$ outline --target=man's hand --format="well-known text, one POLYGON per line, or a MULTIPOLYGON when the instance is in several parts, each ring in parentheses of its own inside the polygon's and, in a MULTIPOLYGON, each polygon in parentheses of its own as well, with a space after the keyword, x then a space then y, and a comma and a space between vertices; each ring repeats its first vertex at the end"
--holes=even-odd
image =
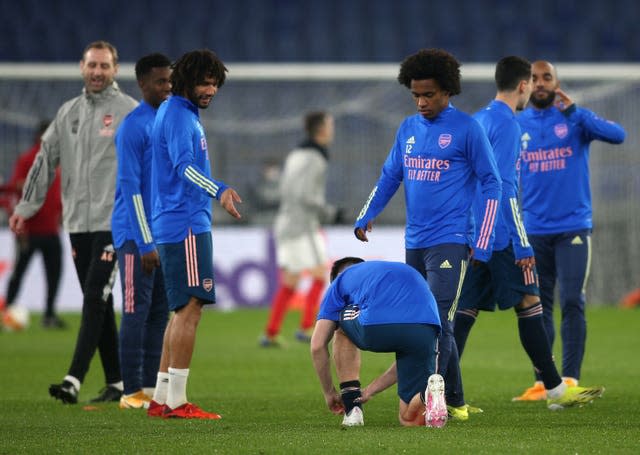
POLYGON ((154 250, 141 256, 141 262, 142 268, 145 273, 149 275, 152 273, 155 268, 160 266, 160 262, 158 252, 154 250))
POLYGON ((332 413, 337 415, 340 414, 344 414, 345 408, 340 396, 334 388, 331 392, 324 394, 325 401, 329 409, 332 413))
POLYGON ((220 202, 223 208, 232 216, 237 219, 241 218, 240 214, 236 208, 234 203, 242 203, 242 200, 235 190, 231 188, 227 188, 222 195, 220 199, 220 202))
POLYGON ((475 259, 474 255, 475 251, 473 247, 469 247, 469 261, 472 267, 476 267, 480 266, 483 262, 477 259, 475 259))
POLYGON ((555 91, 556 95, 556 99, 554 104, 560 111, 564 111, 570 107, 574 104, 573 100, 564 92, 558 87, 555 91))
POLYGON ((366 231, 361 228, 357 228, 355 231, 356 238, 363 242, 368 242, 368 236, 367 238, 366 232, 372 232, 372 220, 367 223, 366 231))
POLYGON ((10 216, 9 222, 9 226, 12 231, 16 234, 23 234, 25 231, 25 223, 26 219, 15 213, 10 216))
POLYGON ((515 260, 515 264, 519 267, 524 271, 531 270, 534 268, 535 264, 535 257, 531 256, 533 257, 527 257, 520 259, 515 260))
POLYGON ((366 388, 361 389, 361 397, 354 400, 357 403, 363 404, 369 401, 373 396, 374 395, 370 392, 369 387, 364 387, 366 388))

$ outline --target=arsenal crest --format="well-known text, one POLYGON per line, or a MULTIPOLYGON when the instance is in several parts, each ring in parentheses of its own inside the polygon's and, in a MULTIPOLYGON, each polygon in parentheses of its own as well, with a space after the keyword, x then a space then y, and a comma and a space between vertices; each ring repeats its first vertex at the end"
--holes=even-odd
POLYGON ((208 292, 210 292, 213 288, 213 281, 211 278, 207 278, 203 280, 203 289, 208 292))
POLYGON ((103 118, 103 123, 104 127, 110 127, 113 121, 113 115, 109 114, 105 114, 103 118))
POLYGON ((451 134, 447 134, 445 133, 440 135, 438 140, 438 144, 441 149, 443 149, 449 146, 452 140, 452 138, 451 134))
POLYGON ((554 125, 554 131, 556 136, 561 139, 566 137, 568 133, 568 128, 567 124, 563 123, 559 124, 554 125))

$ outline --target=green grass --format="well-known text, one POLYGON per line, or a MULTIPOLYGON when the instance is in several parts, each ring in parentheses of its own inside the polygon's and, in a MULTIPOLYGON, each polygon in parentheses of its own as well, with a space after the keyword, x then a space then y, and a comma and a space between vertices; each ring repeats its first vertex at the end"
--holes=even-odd
MULTIPOLYGON (((639 311, 603 307, 590 308, 587 353, 583 368, 582 384, 602 384, 608 388, 603 398, 584 408, 552 412, 542 403, 513 403, 509 400, 533 382, 528 362, 518 340, 515 318, 511 312, 482 314, 471 335, 462 365, 467 401, 486 410, 482 415, 474 415, 465 423, 448 423, 444 429, 404 428, 397 423, 397 397, 392 389, 375 397, 365 408, 365 427, 342 429, 339 417, 333 416, 325 406, 306 346, 293 341, 292 336, 298 315, 294 313, 287 319, 284 334, 292 340, 286 350, 259 349, 256 341, 267 317, 264 310, 247 310, 228 313, 207 312, 201 322, 188 388, 188 397, 204 408, 224 415, 221 421, 166 421, 148 418, 138 410, 121 411, 114 403, 89 412, 81 405, 65 406, 47 396, 48 385, 63 378, 73 349, 79 318, 75 315, 66 315, 73 328, 65 331, 44 331, 35 319, 31 328, 23 333, 0 333, 0 370, 2 398, 0 416, 0 454, 35 453, 225 453, 256 454, 301 453, 424 453, 438 451, 445 453, 537 453, 541 454, 632 453, 640 452, 640 362, 639 311)), ((391 364, 391 355, 364 354, 362 380, 367 382, 391 364)), ((101 366, 97 355, 81 392, 80 400, 90 399, 104 385, 101 366)))

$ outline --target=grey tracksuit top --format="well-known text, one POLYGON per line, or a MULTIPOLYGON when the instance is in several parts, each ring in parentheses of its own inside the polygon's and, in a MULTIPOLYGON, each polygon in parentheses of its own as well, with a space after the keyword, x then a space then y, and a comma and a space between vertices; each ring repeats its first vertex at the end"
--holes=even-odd
POLYGON ((320 147, 310 142, 307 142, 290 152, 285 162, 280 184, 281 201, 275 221, 274 230, 277 241, 287 240, 318 231, 322 223, 330 222, 336 216, 336 208, 326 202, 325 196, 328 166, 327 158, 320 147))
POLYGON ((137 101, 120 91, 115 82, 100 93, 87 93, 85 89, 81 95, 66 102, 60 107, 55 118, 43 135, 40 149, 26 179, 22 198, 15 209, 16 213, 26 218, 33 216, 43 204, 47 191, 53 180, 56 166, 60 165, 62 180, 63 225, 68 233, 110 231, 112 210, 114 201, 116 171, 117 167, 114 138, 116 130, 124 117, 137 105, 137 101))

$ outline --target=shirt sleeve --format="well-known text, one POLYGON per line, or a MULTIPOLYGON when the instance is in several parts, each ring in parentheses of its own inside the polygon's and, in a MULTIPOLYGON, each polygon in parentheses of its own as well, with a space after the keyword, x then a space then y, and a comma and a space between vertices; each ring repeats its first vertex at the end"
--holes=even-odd
POLYGON ((322 222, 327 222, 331 220, 335 217, 336 209, 333 205, 327 203, 326 198, 326 178, 327 174, 325 160, 317 153, 310 161, 310 165, 308 169, 309 173, 309 184, 306 190, 302 196, 302 202, 310 209, 316 212, 319 218, 322 222))
POLYGON ((513 246, 516 259, 520 259, 534 256, 533 250, 529 243, 519 209, 517 183, 516 164, 518 148, 514 149, 520 141, 521 130, 518 124, 514 122, 500 124, 500 131, 495 131, 490 139, 500 176, 502 180, 502 196, 500 200, 500 216, 507 228, 513 246))
POLYGON ((340 276, 330 285, 325 294, 321 303, 319 311, 318 310, 317 320, 324 319, 338 322, 340 319, 340 313, 345 306, 344 300, 340 294, 339 290, 340 276))
POLYGON ((382 211, 397 190, 403 179, 403 166, 401 156, 401 149, 398 138, 396 135, 396 140, 383 166, 381 175, 360 212, 354 226, 354 232, 359 228, 366 229, 367 224, 382 212, 382 211))
POLYGON ((625 139, 626 134, 624 128, 620 125, 614 122, 600 118, 594 113, 586 109, 579 107, 574 104, 562 113, 571 121, 574 122, 582 127, 587 137, 587 141, 598 140, 614 144, 621 144, 625 139))
MULTIPOLYGON (((189 125, 190 119, 182 119, 182 121, 168 121, 168 134, 167 139, 169 156, 177 173, 181 178, 198 191, 218 200, 228 187, 222 181, 211 179, 196 162, 193 136, 194 128, 189 125)), ((205 149, 204 153, 209 153, 205 149)))
POLYGON ((482 219, 477 221, 474 248, 474 258, 483 262, 490 260, 495 235, 494 230, 497 215, 502 193, 502 186, 495 159, 488 139, 483 129, 475 119, 470 124, 467 139, 467 150, 469 161, 478 180, 480 186, 482 219))
POLYGON ((125 120, 121 125, 116 135, 115 141, 117 156, 117 177, 120 190, 122 194, 125 207, 136 245, 141 255, 148 253, 156 249, 152 236, 144 206, 142 194, 142 185, 143 153, 147 145, 148 137, 145 133, 143 128, 129 121, 125 120))
POLYGON ((282 200, 286 192, 292 192, 292 195, 296 202, 304 207, 306 211, 317 214, 318 219, 322 222, 327 222, 333 219, 336 213, 336 208, 332 205, 326 202, 326 194, 327 165, 324 158, 318 153, 315 152, 304 155, 304 166, 300 166, 303 170, 300 175, 283 177, 282 182, 286 182, 289 186, 280 188, 282 200))
POLYGON ((54 120, 42 136, 42 140, 39 152, 38 152, 26 178, 23 189, 21 198, 15 209, 15 213, 27 219, 35 215, 39 210, 45 201, 48 191, 56 176, 56 169, 59 163, 60 158, 59 125, 59 113, 54 120))

